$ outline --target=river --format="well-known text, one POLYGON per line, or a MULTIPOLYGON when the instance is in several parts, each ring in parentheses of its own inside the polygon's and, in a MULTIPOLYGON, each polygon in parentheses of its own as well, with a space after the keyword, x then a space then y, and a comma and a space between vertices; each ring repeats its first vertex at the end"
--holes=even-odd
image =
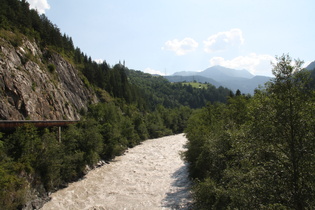
POLYGON ((148 140, 137 146, 126 151, 125 155, 117 157, 110 163, 91 171, 80 181, 72 183, 66 188, 51 194, 51 200, 43 206, 42 210, 68 209, 107 210, 114 209, 112 210, 155 209, 188 209, 192 201, 190 193, 190 183, 188 177, 187 166, 181 158, 179 153, 185 150, 184 146, 187 140, 183 134, 180 134, 156 139, 148 140))

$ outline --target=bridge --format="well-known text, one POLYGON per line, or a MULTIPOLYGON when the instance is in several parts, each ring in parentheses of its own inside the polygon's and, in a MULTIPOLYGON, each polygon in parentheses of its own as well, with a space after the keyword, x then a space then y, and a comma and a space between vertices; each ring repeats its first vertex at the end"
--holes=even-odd
POLYGON ((61 141, 61 127, 62 127, 79 122, 78 120, 71 120, 73 121, 67 120, 0 120, 0 130, 9 130, 26 125, 27 124, 31 124, 35 126, 36 127, 42 128, 51 127, 58 127, 58 138, 60 143, 61 141))

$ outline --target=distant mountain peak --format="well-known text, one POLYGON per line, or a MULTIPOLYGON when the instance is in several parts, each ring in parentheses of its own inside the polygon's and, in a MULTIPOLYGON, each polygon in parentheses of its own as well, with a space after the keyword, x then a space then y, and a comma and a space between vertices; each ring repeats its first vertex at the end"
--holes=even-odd
POLYGON ((197 75, 205 77, 211 78, 218 81, 224 81, 228 80, 232 78, 245 78, 249 79, 254 77, 255 76, 248 71, 244 69, 242 70, 238 70, 218 65, 216 65, 211 67, 210 67, 200 72, 190 71, 183 71, 174 73, 173 76, 195 76, 197 75))
POLYGON ((189 71, 182 71, 180 72, 176 72, 171 76, 192 76, 197 74, 199 72, 189 71))
POLYGON ((212 78, 218 81, 224 81, 228 80, 232 78, 245 78, 249 79, 255 77, 251 73, 246 70, 237 70, 217 65, 206 69, 206 70, 203 71, 198 73, 198 75, 199 75, 212 78))
POLYGON ((307 70, 311 71, 315 69, 315 61, 311 62, 306 68, 307 70))
POLYGON ((217 65, 208 68, 203 71, 199 72, 185 71, 175 73, 171 76, 166 77, 169 81, 173 82, 188 81, 195 81, 203 83, 206 82, 213 84, 217 87, 221 86, 226 87, 235 92, 238 88, 243 93, 247 93, 254 94, 254 89, 268 81, 272 78, 271 77, 261 76, 256 76, 252 74, 248 71, 244 69, 242 70, 237 70, 217 65))

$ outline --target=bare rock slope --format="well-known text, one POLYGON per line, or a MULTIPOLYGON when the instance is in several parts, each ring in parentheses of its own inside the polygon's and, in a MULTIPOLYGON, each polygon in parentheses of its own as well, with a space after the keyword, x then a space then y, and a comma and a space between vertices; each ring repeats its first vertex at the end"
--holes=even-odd
POLYGON ((97 102, 97 98, 93 91, 87 87, 79 76, 79 72, 67 61, 63 57, 56 53, 52 53, 42 52, 34 41, 24 38, 19 46, 14 46, 7 40, 0 38, 0 120, 22 120, 26 119, 37 120, 76 120, 80 118, 79 111, 87 108, 88 104, 97 102))

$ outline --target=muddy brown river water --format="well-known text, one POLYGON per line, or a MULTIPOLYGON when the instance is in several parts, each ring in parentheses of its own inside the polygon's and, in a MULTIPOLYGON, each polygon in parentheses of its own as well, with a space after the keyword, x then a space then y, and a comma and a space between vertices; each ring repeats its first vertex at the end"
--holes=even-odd
POLYGON ((169 209, 189 209, 192 200, 189 189, 190 185, 188 177, 187 167, 180 156, 180 152, 185 151, 184 146, 187 140, 183 134, 181 134, 145 141, 140 145, 126 151, 125 155, 118 157, 110 163, 89 172, 83 180, 71 184, 66 188, 51 194, 52 200, 44 205, 43 210, 76 209, 84 209, 129 210, 138 209, 136 210, 169 209))

